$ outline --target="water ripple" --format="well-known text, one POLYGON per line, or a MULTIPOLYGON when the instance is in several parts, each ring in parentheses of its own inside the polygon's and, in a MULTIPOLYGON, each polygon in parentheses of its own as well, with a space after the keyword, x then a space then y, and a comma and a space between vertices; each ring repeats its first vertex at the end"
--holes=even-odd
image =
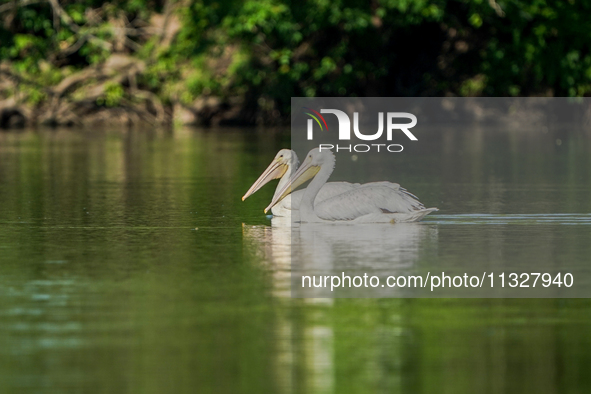
POLYGON ((435 223, 443 225, 452 224, 470 224, 509 225, 529 225, 542 224, 565 225, 591 225, 591 213, 558 213, 554 214, 467 214, 445 215, 432 215, 423 222, 435 223))

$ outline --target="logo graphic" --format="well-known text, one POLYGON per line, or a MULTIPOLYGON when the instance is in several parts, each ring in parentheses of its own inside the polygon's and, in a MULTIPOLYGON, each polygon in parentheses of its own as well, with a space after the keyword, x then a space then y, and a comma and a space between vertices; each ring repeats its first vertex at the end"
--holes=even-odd
MULTIPOLYGON (((326 122, 324 118, 321 114, 314 110, 310 108, 306 107, 301 107, 305 110, 307 110, 315 113, 323 122, 326 127, 327 132, 328 131, 328 127, 326 122)), ((308 121, 308 139, 311 140, 312 138, 312 127, 313 125, 310 118, 308 121)), ((320 127, 322 131, 323 129, 322 125, 319 120, 316 116, 309 112, 303 112, 306 114, 312 117, 317 123, 320 127)))
MULTIPOLYGON (((303 107, 304 113, 312 118, 307 120, 307 140, 313 140, 313 133, 314 123, 314 119, 322 131, 329 129, 326 121, 322 114, 332 114, 336 116, 339 125, 338 130, 338 139, 342 141, 351 140, 351 122, 349 116, 343 111, 336 109, 320 109, 320 112, 308 107, 303 107)), ((400 130, 412 141, 419 140, 408 130, 417 125, 417 119, 415 115, 405 112, 387 112, 385 116, 386 120, 386 137, 387 141, 392 141, 393 133, 396 130, 400 130), (410 123, 394 123, 394 119, 409 119, 410 123)), ((356 138, 363 141, 374 141, 379 139, 384 134, 384 112, 378 112, 378 130, 373 134, 363 134, 359 128, 359 112, 353 112, 353 131, 356 138)), ((369 145, 363 144, 352 145, 342 147, 336 146, 337 151, 342 150, 349 150, 353 149, 356 152, 367 152, 372 149, 369 145)), ((388 145, 388 152, 401 152, 403 148, 402 145, 396 144, 388 145), (395 147, 397 150, 390 149, 395 147)), ((319 149, 331 149, 335 147, 334 145, 326 144, 320 144, 319 149)), ((370 144, 376 147, 379 153, 381 146, 385 146, 385 144, 370 144)))

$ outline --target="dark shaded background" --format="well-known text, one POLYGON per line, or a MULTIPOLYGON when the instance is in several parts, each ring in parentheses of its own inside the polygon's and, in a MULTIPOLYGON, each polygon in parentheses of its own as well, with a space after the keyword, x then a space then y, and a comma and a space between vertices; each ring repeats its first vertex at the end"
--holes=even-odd
POLYGON ((290 96, 585 96, 591 90, 590 1, 453 0, 325 1, 258 0, 254 1, 67 1, 1 0, 0 5, 0 124, 3 128, 38 123, 69 125, 100 122, 135 123, 264 124, 285 122, 290 110, 290 96))

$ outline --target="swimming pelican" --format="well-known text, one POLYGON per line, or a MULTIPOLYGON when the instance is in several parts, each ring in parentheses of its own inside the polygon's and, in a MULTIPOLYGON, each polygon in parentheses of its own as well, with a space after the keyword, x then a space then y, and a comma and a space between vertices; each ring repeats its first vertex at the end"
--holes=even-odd
MULTIPOLYGON (((299 160, 294 150, 287 149, 283 149, 278 152, 273 160, 267 168, 245 194, 242 198, 243 201, 273 179, 281 178, 277 186, 273 199, 278 198, 278 191, 284 188, 297 169, 299 164, 299 160)), ((300 202, 304 194, 304 190, 300 190, 285 196, 280 202, 273 206, 271 210, 274 216, 290 216, 291 212, 299 209, 300 202)), ((322 187, 316 198, 316 202, 318 202, 360 186, 359 184, 354 184, 346 182, 329 182, 322 187)))
POLYGON ((316 195, 329 178, 334 169, 335 161, 334 154, 328 150, 321 151, 316 147, 310 151, 302 165, 288 182, 283 185, 282 189, 277 191, 271 203, 265 210, 265 213, 276 204, 288 193, 311 178, 313 179, 306 189, 300 204, 299 214, 301 222, 313 222, 342 221, 372 223, 383 222, 411 222, 418 221, 428 214, 438 209, 436 208, 427 208, 413 195, 402 188, 398 184, 387 182, 377 182, 367 183, 355 188, 319 202, 315 201, 316 195))

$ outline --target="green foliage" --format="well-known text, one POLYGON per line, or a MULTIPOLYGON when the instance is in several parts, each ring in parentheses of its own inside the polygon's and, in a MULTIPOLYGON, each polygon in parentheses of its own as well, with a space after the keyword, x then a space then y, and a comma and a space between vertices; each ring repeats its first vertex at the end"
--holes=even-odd
POLYGON ((534 94, 550 90, 555 94, 573 96, 582 95, 589 91, 591 80, 590 76, 591 56, 589 49, 589 41, 591 37, 591 20, 582 16, 588 15, 591 10, 591 5, 587 2, 540 0, 534 2, 513 0, 504 4, 505 15, 501 24, 499 18, 490 11, 484 20, 485 31, 481 34, 489 37, 487 47, 481 57, 480 69, 488 76, 489 83, 485 91, 489 95, 503 93, 514 95, 523 94, 534 94))
MULTIPOLYGON (((216 0, 191 1, 188 5, 169 3, 181 25, 171 45, 163 45, 157 28, 148 33, 138 31, 121 40, 121 20, 133 31, 137 25, 147 28, 155 14, 164 12, 167 3, 142 0, 123 0, 115 2, 61 0, 60 4, 67 16, 56 23, 50 3, 34 3, 0 13, 0 62, 10 62, 12 69, 41 85, 53 86, 73 71, 104 62, 115 51, 135 56, 147 65, 136 81, 140 88, 156 93, 166 105, 177 101, 189 106, 199 96, 217 96, 223 99, 239 96, 256 112, 288 114, 291 96, 420 95, 482 95, 497 96, 540 95, 581 96, 591 94, 591 49, 591 3, 571 0, 380 0, 370 2, 359 0, 216 0)), ((115 106, 120 104, 127 86, 113 83, 106 90, 101 105, 115 106)), ((37 86, 29 95, 32 102, 41 102, 47 95, 37 86)), ((0 5, 8 4, 9 0, 0 0, 0 5)))
POLYGON ((109 82, 105 86, 104 93, 97 100, 97 104, 106 106, 107 107, 117 107, 123 98, 125 91, 122 86, 118 83, 109 82))

